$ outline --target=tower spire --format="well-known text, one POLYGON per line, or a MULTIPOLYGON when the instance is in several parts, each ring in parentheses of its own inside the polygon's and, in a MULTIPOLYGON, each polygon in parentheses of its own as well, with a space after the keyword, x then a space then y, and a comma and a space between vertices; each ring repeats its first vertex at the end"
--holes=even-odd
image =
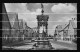
POLYGON ((44 10, 43 9, 44 7, 42 3, 41 4, 42 12, 41 10, 42 14, 43 16, 44 10))

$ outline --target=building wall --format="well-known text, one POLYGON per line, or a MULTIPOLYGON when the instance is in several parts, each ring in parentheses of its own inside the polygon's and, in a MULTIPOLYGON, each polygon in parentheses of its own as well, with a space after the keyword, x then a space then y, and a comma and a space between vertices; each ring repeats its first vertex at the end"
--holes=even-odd
POLYGON ((13 37, 15 41, 18 41, 19 39, 19 33, 20 35, 19 31, 20 33, 19 29, 19 25, 18 14, 16 14, 16 15, 13 27, 12 28, 14 29, 14 33, 15 32, 13 37))
POLYGON ((33 29, 26 25, 28 24, 25 22, 21 22, 24 23, 19 26, 21 27, 20 30, 21 28, 24 29, 20 31, 21 36, 21 38, 23 34, 25 38, 23 39, 31 39, 29 38, 33 37, 33 29), (22 28, 23 27, 25 28, 22 28))
POLYGON ((33 37, 37 37, 38 33, 38 31, 37 27, 34 27, 33 30, 33 37))
POLYGON ((55 36, 56 36, 57 40, 61 40, 62 39, 61 37, 62 37, 63 34, 63 31, 61 31, 62 30, 62 25, 57 25, 56 29, 55 29, 55 36), (61 32, 60 32, 61 31, 61 32))
POLYGON ((68 31, 69 36, 70 35, 74 35, 74 30, 71 24, 70 25, 68 31))
POLYGON ((19 33, 19 32, 16 31, 19 29, 18 24, 18 14, 14 12, 8 12, 8 15, 11 26, 11 39, 9 39, 13 42, 17 40, 17 38, 16 38, 19 33), (17 33, 18 33, 18 34, 17 35, 17 33))
POLYGON ((75 24, 73 20, 71 21, 70 22, 68 33, 71 41, 75 38, 74 35, 75 35, 75 31, 74 27, 78 26, 76 25, 75 24), (71 23, 72 22, 74 23, 71 23))
POLYGON ((60 39, 63 40, 63 31, 59 33, 60 35, 60 39))
POLYGON ((19 19, 19 22, 20 32, 24 33, 23 32, 23 19, 19 19))
POLYGON ((7 12, 9 19, 11 26, 12 27, 13 27, 15 20, 16 16, 17 18, 17 13, 13 12, 7 12))
POLYGON ((12 28, 11 31, 12 42, 16 41, 15 40, 15 36, 16 38, 15 34, 16 32, 14 28, 12 28))
POLYGON ((71 40, 75 39, 75 34, 77 37, 77 25, 75 25, 74 20, 70 20, 68 24, 64 25, 60 25, 62 26, 62 30, 60 27, 60 26, 59 24, 55 30, 55 34, 57 34, 56 37, 58 37, 59 40, 61 39, 59 37, 62 37, 61 40, 68 41, 73 41, 71 40), (59 29, 59 30, 58 31, 58 29, 59 29), (60 31, 60 32, 59 33, 59 31, 60 31), (59 35, 60 35, 61 36, 59 36, 59 35))
POLYGON ((7 14, 6 9, 4 4, 2 4, 2 13, 5 13, 3 14, 2 15, 2 30, 3 28, 2 33, 2 37, 5 37, 3 38, 2 41, 3 43, 6 42, 4 43, 9 42, 9 38, 8 37, 11 35, 10 33, 11 29, 10 31, 11 27, 10 22, 8 17, 7 14), (5 36, 6 37, 7 37, 6 39, 5 36), (5 21, 6 21, 6 22, 5 23, 5 21))

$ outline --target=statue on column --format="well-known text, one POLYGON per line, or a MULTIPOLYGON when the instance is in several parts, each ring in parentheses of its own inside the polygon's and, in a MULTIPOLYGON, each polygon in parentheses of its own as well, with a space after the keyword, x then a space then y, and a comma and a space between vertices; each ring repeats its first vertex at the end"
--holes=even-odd
POLYGON ((47 36, 47 24, 48 26, 47 22, 49 17, 48 15, 44 15, 43 13, 44 13, 43 7, 44 9, 42 2, 41 5, 42 11, 40 12, 43 14, 40 15, 37 16, 38 24, 38 32, 39 34, 43 34, 43 36, 45 36, 43 32, 44 31, 47 36), (42 30, 40 29, 43 28, 42 30))
POLYGON ((42 16, 44 12, 43 7, 44 9, 42 2, 41 4, 42 12, 41 10, 42 14, 42 16))
POLYGON ((48 22, 47 22, 49 17, 50 16, 46 15, 43 14, 44 12, 43 7, 44 9, 42 2, 41 5, 42 11, 41 12, 43 13, 41 15, 37 15, 38 27, 38 33, 39 37, 38 37, 36 45, 39 47, 41 47, 40 49, 51 49, 52 47, 49 41, 48 42, 47 34, 48 36, 47 31, 48 22), (41 45, 42 45, 43 46, 41 46, 41 45))

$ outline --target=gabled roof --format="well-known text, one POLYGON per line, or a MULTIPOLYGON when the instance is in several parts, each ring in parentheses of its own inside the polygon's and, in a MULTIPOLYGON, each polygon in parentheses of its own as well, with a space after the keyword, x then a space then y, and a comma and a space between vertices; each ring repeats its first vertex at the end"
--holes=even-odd
POLYGON ((67 28, 68 26, 69 28, 69 23, 67 23, 63 25, 58 25, 56 29, 56 30, 60 32, 67 28))
POLYGON ((73 28, 77 28, 77 22, 73 20, 70 20, 68 24, 64 25, 62 25, 62 29, 59 29, 62 31, 71 25, 72 25, 73 28))
POLYGON ((4 3, 2 3, 2 14, 3 12, 2 17, 2 22, 3 20, 2 25, 3 25, 7 27, 9 26, 11 29, 11 26, 7 13, 4 3))
POLYGON ((19 19, 19 25, 20 29, 26 29, 27 25, 27 21, 26 23, 23 19, 19 19))
POLYGON ((15 21, 13 27, 13 28, 18 29, 19 29, 19 24, 18 15, 15 19, 15 21))
POLYGON ((26 28, 27 29, 33 29, 28 26, 26 28))
POLYGON ((77 21, 73 20, 70 20, 68 24, 64 25, 60 25, 56 26, 55 33, 58 31, 60 32, 67 28, 68 28, 71 24, 73 28, 77 28, 77 21))
POLYGON ((70 20, 70 24, 71 24, 73 28, 77 28, 77 21, 74 20, 70 20))
POLYGON ((8 16, 10 21, 11 27, 13 27, 15 20, 15 19, 17 16, 17 14, 13 12, 8 12, 8 16))
POLYGON ((69 27, 69 24, 66 24, 64 28, 61 30, 63 30, 69 27))
POLYGON ((58 25, 57 28, 58 31, 62 31, 63 30, 69 26, 69 24, 64 24, 66 25, 58 25))

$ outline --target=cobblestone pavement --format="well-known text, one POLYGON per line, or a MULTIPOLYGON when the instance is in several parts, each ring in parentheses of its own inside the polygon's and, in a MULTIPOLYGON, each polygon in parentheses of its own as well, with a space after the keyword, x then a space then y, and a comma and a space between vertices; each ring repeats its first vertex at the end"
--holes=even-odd
POLYGON ((72 50, 77 50, 77 44, 71 43, 59 42, 60 41, 49 40, 52 46, 58 49, 59 48, 64 48, 72 50))
MULTIPOLYGON (((44 48, 38 48, 41 46, 37 47, 32 46, 37 43, 33 41, 34 42, 23 41, 25 42, 23 42, 19 44, 14 45, 10 47, 6 46, 3 46, 4 49, 2 50, 10 50, 8 49, 15 50, 48 50, 47 47, 43 49, 44 48)), ((72 44, 61 42, 56 41, 52 40, 49 40, 50 43, 53 48, 53 49, 50 50, 77 50, 77 45, 76 44, 72 44)))

